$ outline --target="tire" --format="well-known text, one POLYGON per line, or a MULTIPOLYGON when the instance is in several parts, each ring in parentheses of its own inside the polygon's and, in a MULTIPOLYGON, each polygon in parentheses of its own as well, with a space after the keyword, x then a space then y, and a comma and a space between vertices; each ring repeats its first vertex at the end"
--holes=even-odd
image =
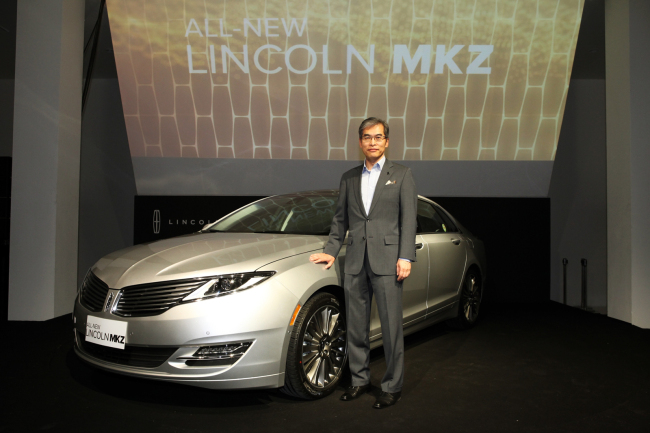
POLYGON ((333 392, 340 380, 347 360, 347 331, 344 311, 337 297, 329 293, 322 292, 315 295, 302 307, 294 323, 289 344, 285 374, 285 385, 280 389, 283 393, 296 397, 312 400, 324 397, 333 392))
POLYGON ((465 276, 458 302, 458 316, 447 321, 449 327, 460 330, 472 327, 478 319, 483 290, 480 274, 476 269, 469 269, 465 276))

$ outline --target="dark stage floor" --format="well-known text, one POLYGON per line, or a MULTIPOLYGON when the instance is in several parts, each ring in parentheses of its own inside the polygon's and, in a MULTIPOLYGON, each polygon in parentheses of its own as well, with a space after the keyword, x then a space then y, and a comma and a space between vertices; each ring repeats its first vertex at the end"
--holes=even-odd
MULTIPOLYGON (((362 432, 370 431, 508 432, 649 432, 650 425, 650 332, 603 316, 595 315, 553 303, 528 305, 496 305, 485 308, 483 318, 474 329, 463 332, 448 332, 444 325, 438 325, 407 337, 405 384, 402 399, 396 406, 380 411, 370 408, 375 399, 368 395, 349 403, 339 402, 342 388, 326 399, 312 402, 294 400, 274 391, 219 392, 124 377, 97 370, 81 362, 72 352, 72 332, 68 316, 42 323, 14 322, 5 323, 2 392, 4 400, 0 431, 133 432, 277 432, 300 431, 362 432)), ((371 366, 373 384, 379 384, 384 369, 383 352, 375 349, 371 366)))

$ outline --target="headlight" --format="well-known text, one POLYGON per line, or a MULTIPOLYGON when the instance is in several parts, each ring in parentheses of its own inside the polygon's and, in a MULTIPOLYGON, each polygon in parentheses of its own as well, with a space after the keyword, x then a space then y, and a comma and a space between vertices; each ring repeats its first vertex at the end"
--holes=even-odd
POLYGON ((248 289, 257 285, 271 277, 276 272, 261 272, 234 274, 224 275, 211 279, 183 299, 184 302, 221 296, 248 289))

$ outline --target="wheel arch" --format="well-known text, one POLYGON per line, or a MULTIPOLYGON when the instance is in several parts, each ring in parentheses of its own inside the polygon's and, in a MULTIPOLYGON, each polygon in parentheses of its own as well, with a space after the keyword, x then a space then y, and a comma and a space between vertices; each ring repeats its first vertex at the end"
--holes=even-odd
POLYGON ((477 271, 482 283, 485 279, 485 270, 483 265, 477 260, 474 260, 470 261, 465 272, 465 274, 471 270, 473 270, 477 271))
MULTIPOLYGON (((338 298, 345 312, 345 299, 343 287, 335 284, 324 284, 326 285, 314 286, 304 292, 302 296, 297 301, 297 305, 300 305, 301 309, 310 299, 320 293, 330 293, 338 298)), ((287 350, 289 346, 289 338, 294 327, 287 321, 287 331, 282 346, 282 356, 280 361, 281 369, 280 373, 284 373, 287 356, 287 350)), ((284 381, 284 377, 282 377, 282 382, 284 381)), ((282 386, 279 382, 278 386, 282 386)))
POLYGON ((467 268, 467 272, 465 274, 470 271, 474 270, 478 276, 481 289, 481 299, 483 299, 483 295, 485 294, 485 276, 482 269, 481 268, 478 264, 479 263, 473 263, 467 268))
MULTIPOLYGON (((341 369, 336 376, 336 382, 331 384, 325 391, 309 391, 314 388, 303 380, 307 377, 300 378, 302 366, 296 371, 297 364, 289 365, 289 355, 295 356, 296 347, 304 347, 296 337, 300 337, 303 329, 307 329, 311 315, 315 313, 313 308, 328 304, 333 306, 344 315, 344 292, 342 287, 335 285, 325 285, 314 291, 310 291, 310 295, 301 300, 300 309, 296 311, 295 315, 296 319, 295 323, 289 327, 288 334, 292 336, 290 341, 294 348, 288 347, 283 348, 283 361, 282 363, 285 367, 284 375, 285 379, 284 386, 281 387, 281 391, 292 396, 306 398, 319 398, 330 394, 335 388, 336 384, 340 378, 341 369), (299 391, 298 388, 302 389, 297 383, 303 384, 308 392, 299 391), (296 345, 296 341, 301 344, 296 345)), ((341 365, 338 367, 342 369, 346 361, 344 357, 341 365)), ((338 334, 335 338, 341 338, 338 334)), ((320 356, 330 356, 329 354, 323 355, 320 356)), ((343 356, 347 357, 347 353, 343 356)))
MULTIPOLYGON (((485 283, 484 285, 485 278, 484 273, 481 267, 478 263, 471 263, 468 267, 463 278, 463 282, 468 272, 472 271, 476 272, 479 278, 479 282, 481 285, 481 298, 483 298, 485 287, 485 283)), ((460 290, 462 290, 462 282, 461 284, 461 288, 459 291, 459 297, 460 295, 460 290)))
POLYGON ((484 293, 484 277, 480 267, 477 263, 470 264, 465 272, 457 298, 456 304, 457 315, 453 318, 447 320, 446 322, 451 329, 461 330, 462 329, 467 329, 474 325, 476 319, 470 322, 465 319, 462 314, 463 308, 463 294, 467 279, 471 271, 478 279, 478 285, 480 292, 478 304, 479 308, 482 301, 484 293))
POLYGON ((483 279, 483 272, 480 266, 476 263, 473 263, 469 265, 467 270, 466 273, 472 270, 475 270, 478 274, 478 275, 481 280, 482 283, 483 279))
POLYGON ((340 286, 336 285, 326 285, 317 290, 311 294, 307 300, 319 293, 323 293, 324 292, 329 293, 337 297, 341 303, 341 305, 345 306, 345 295, 344 288, 340 286))

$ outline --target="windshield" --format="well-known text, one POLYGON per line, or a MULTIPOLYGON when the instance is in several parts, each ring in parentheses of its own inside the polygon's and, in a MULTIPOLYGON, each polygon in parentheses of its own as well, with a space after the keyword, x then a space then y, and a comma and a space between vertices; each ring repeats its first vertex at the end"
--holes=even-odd
POLYGON ((226 217, 209 228, 210 232, 270 233, 322 235, 328 235, 335 210, 339 191, 329 191, 325 193, 310 192, 271 197, 259 201, 241 209, 226 217))

